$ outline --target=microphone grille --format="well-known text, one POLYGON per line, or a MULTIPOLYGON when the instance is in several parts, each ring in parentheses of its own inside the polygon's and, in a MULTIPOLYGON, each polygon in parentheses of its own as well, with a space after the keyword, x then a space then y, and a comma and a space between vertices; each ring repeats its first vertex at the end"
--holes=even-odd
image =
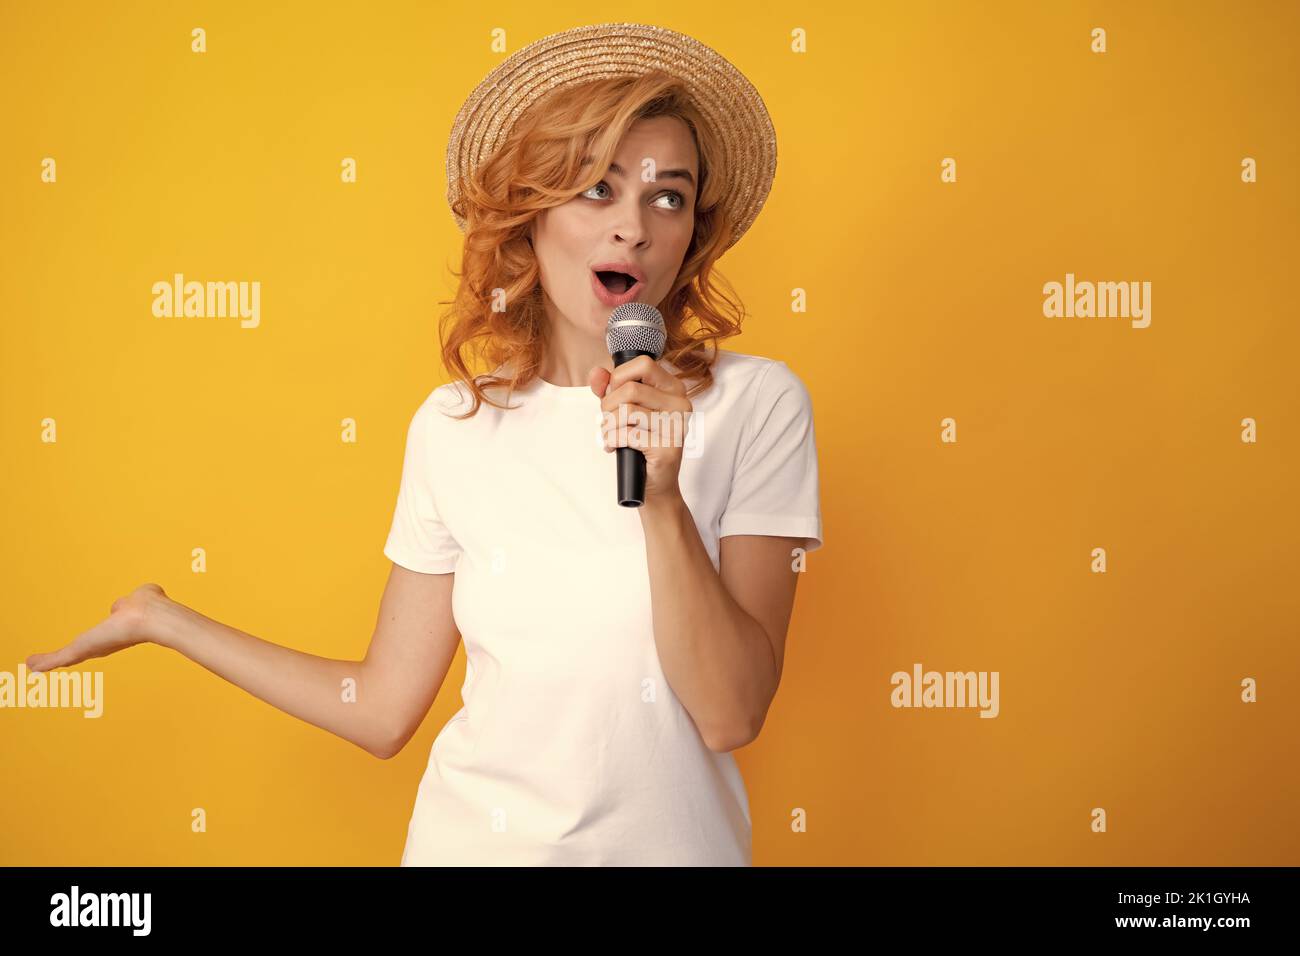
POLYGON ((628 302, 614 308, 608 318, 606 337, 607 348, 612 355, 620 351, 639 351, 649 353, 657 362, 663 353, 667 336, 665 322, 659 310, 650 304, 638 302, 628 302))

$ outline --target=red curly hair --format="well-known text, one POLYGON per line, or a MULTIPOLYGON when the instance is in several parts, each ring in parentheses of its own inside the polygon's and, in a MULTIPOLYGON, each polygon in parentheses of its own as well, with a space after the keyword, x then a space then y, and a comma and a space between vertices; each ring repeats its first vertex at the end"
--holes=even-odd
POLYGON ((562 204, 601 181, 625 132, 638 119, 669 115, 679 117, 691 130, 699 156, 699 186, 693 234, 678 276, 660 308, 668 333, 662 357, 679 369, 679 379, 697 379, 688 396, 709 388, 719 341, 739 333, 744 311, 738 300, 716 289, 715 282, 732 287, 713 267, 728 244, 734 226, 721 203, 723 178, 713 175, 722 154, 713 133, 678 78, 659 70, 642 75, 596 80, 554 90, 521 115, 507 140, 462 183, 454 209, 466 222, 462 264, 457 291, 439 325, 444 366, 473 392, 473 407, 459 419, 474 416, 483 402, 505 409, 485 394, 484 388, 505 387, 508 395, 537 377, 549 333, 541 295, 540 270, 528 238, 531 223, 543 210, 562 204), (510 376, 472 375, 466 358, 477 359, 493 370, 508 364, 510 376), (493 311, 494 292, 508 303, 506 311, 493 311), (585 174, 582 160, 589 154, 595 159, 585 174))

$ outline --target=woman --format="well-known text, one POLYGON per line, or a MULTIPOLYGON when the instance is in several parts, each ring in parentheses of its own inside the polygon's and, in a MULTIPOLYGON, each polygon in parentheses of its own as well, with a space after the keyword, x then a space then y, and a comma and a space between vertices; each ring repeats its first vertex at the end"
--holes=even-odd
POLYGON ((436 738, 409 825, 402 865, 748 865, 752 860, 747 792, 730 751, 755 738, 777 688, 802 551, 821 547, 815 441, 808 392, 785 363, 715 348, 739 326, 719 309, 709 270, 758 214, 775 170, 775 144, 762 100, 728 62, 692 39, 660 28, 609 23, 550 36, 507 59, 483 81, 458 115, 448 152, 449 202, 466 235, 461 284, 443 327, 443 361, 457 379, 433 390, 411 418, 395 514, 384 550, 393 563, 370 648, 361 662, 329 660, 275 645, 211 620, 147 584, 114 603, 111 616, 61 650, 28 659, 32 669, 66 666, 148 640, 172 648, 273 705, 387 758, 400 751, 427 715, 463 634, 467 659, 462 707, 436 738), (615 368, 603 337, 611 309, 625 299, 655 304, 669 331, 662 361, 643 357, 615 368), (622 509, 615 499, 614 447, 640 447, 647 463, 644 505, 622 509), (620 426, 619 410, 690 423, 686 435, 620 426), (464 356, 477 353, 494 365, 491 375, 473 376, 464 356))

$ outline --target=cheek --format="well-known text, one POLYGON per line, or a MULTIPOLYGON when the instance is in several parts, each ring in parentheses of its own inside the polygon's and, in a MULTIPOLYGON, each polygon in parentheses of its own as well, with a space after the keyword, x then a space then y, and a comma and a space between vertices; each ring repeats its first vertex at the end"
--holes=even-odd
POLYGON ((548 210, 542 234, 550 247, 562 255, 567 255, 570 250, 581 241, 587 230, 583 220, 582 209, 575 205, 574 199, 569 202, 548 210))
POLYGON ((567 286, 585 281, 580 266, 584 263, 583 250, 591 245, 575 215, 565 215, 565 206, 552 209, 546 229, 539 233, 535 246, 536 254, 544 275, 551 280, 567 286))
POLYGON ((661 237, 660 247, 665 253, 661 262, 656 270, 659 276, 658 285, 660 294, 666 294, 677 277, 689 248, 694 232, 694 223, 692 219, 685 226, 673 229, 661 237))
POLYGON ((695 221, 693 217, 689 218, 684 217, 682 223, 675 230, 673 234, 673 243, 675 254, 679 260, 684 259, 695 232, 695 221))

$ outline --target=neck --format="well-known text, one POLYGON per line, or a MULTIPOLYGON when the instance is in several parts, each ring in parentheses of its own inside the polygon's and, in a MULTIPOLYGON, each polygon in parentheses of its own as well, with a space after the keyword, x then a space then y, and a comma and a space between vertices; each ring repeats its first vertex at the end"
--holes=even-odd
POLYGON ((551 384, 564 387, 588 385, 590 373, 593 367, 599 366, 611 371, 614 367, 613 357, 609 354, 603 334, 596 336, 586 336, 570 322, 554 314, 547 302, 549 327, 545 351, 540 363, 540 377, 551 384))

